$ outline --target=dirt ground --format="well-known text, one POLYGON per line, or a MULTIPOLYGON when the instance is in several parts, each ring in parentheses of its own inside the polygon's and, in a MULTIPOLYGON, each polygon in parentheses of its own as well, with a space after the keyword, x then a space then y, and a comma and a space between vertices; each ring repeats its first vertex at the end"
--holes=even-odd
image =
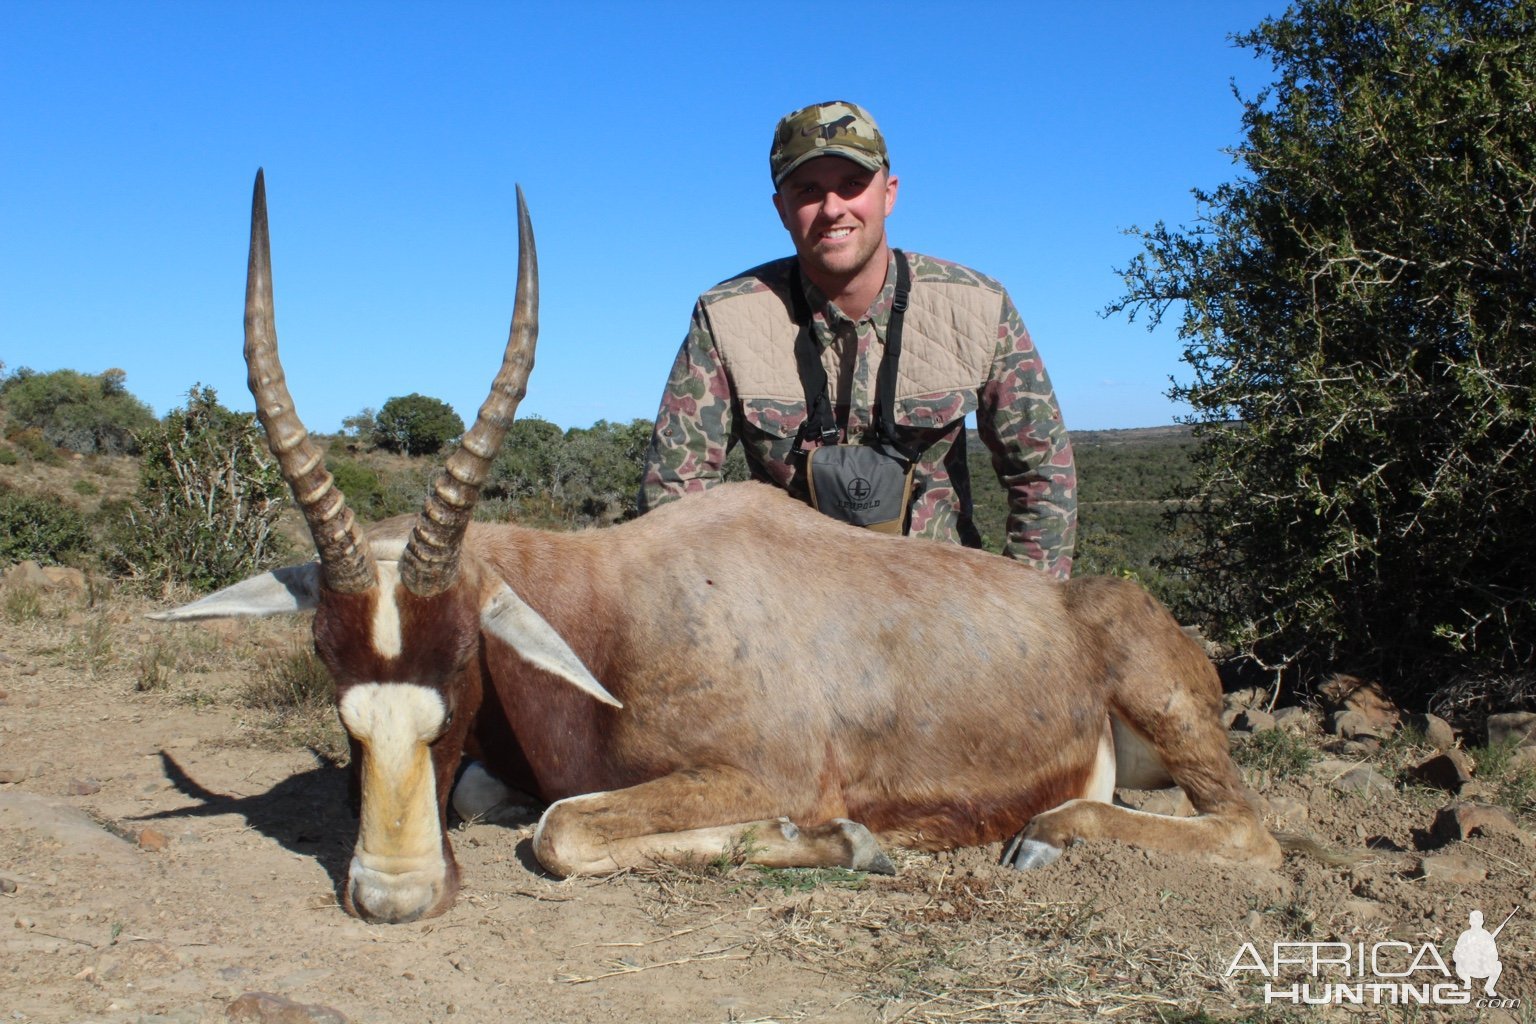
POLYGON ((555 881, 528 854, 532 826, 461 825, 452 834, 466 884, 456 906, 442 918, 410 925, 370 926, 346 916, 336 902, 355 833, 333 723, 311 736, 240 697, 258 666, 305 636, 303 622, 162 626, 142 620, 147 601, 53 593, 5 601, 0 643, 0 1022, 191 1022, 229 1020, 395 1022, 939 1022, 1135 1020, 1536 1020, 1536 884, 1530 819, 1447 845, 1432 830, 1449 793, 1402 783, 1393 763, 1419 755, 1399 745, 1370 763, 1389 783, 1350 791, 1339 759, 1291 772, 1245 771, 1274 824, 1362 857, 1345 867, 1294 854, 1279 871, 1211 865, 1109 844, 1079 845, 1048 869, 1022 874, 996 867, 996 847, 941 855, 898 853, 896 877, 708 868, 635 872, 604 880, 555 881), (1493 927, 1513 913, 1498 939, 1500 1008, 1371 1004, 1345 1008, 1265 1001, 1265 989, 1361 982, 1337 964, 1270 969, 1276 942, 1286 957, 1380 957, 1368 981, 1407 999, 1387 973, 1417 963, 1408 980, 1464 988, 1432 967, 1453 964, 1452 948, 1474 909, 1493 927))

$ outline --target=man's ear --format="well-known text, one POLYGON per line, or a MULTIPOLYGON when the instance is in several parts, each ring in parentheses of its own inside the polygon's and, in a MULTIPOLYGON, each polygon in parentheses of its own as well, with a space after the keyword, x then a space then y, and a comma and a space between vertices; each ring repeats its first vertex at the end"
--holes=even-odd
POLYGON ((886 182, 885 213, 888 217, 893 209, 896 201, 899 184, 899 179, 887 172, 886 182))
POLYGON ((787 219, 784 200, 780 192, 776 190, 771 197, 772 202, 782 224, 787 231, 789 228, 789 223, 787 219))

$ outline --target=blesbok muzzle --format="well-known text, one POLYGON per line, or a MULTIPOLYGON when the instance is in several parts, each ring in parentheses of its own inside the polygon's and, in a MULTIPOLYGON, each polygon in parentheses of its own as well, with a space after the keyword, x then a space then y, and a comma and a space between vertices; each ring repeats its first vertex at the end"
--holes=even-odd
POLYGON ((458 888, 456 865, 441 826, 440 804, 430 743, 443 732, 448 712, 437 691, 410 683, 361 684, 349 688, 338 704, 341 720, 361 751, 361 821, 342 902, 350 912, 365 919, 390 923, 405 922, 439 914, 451 904, 458 888))

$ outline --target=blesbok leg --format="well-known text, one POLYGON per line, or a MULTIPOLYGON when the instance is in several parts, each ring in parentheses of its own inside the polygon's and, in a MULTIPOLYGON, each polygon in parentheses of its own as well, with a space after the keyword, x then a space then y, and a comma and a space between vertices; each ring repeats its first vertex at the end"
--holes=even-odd
POLYGON ((774 814, 783 801, 743 772, 727 769, 688 769, 625 789, 586 794, 561 800, 547 808, 534 837, 534 853, 546 869, 561 876, 601 874, 659 863, 703 863, 722 857, 770 867, 839 867, 885 873, 895 870, 865 826, 842 818, 802 827, 774 814), (722 825, 722 818, 739 817, 749 819, 722 825))
POLYGON ((1154 753, 1173 781, 1183 789, 1197 813, 1193 818, 1174 818, 1087 800, 1072 800, 1036 816, 1005 853, 1005 862, 1022 869, 1053 861, 1063 847, 1078 840, 1113 839, 1134 845, 1212 859, 1274 867, 1282 861, 1281 848, 1247 800, 1220 719, 1222 690, 1214 668, 1195 642, 1185 636, 1172 617, 1143 592, 1096 580, 1084 581, 1095 612, 1117 626, 1103 631, 1112 715, 1154 753))

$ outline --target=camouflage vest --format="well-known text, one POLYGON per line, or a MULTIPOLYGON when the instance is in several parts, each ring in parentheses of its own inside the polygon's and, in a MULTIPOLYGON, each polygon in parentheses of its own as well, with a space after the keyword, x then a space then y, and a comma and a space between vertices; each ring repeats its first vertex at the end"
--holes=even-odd
MULTIPOLYGON (((958 280, 933 261, 911 253, 913 277, 896 388, 895 417, 898 428, 907 428, 914 440, 947 427, 976 409, 978 388, 985 382, 996 355, 1004 291, 973 280, 958 280)), ((732 383, 743 425, 742 439, 753 455, 764 461, 788 462, 788 449, 805 414, 803 389, 793 352, 798 331, 787 294, 787 259, 753 273, 774 286, 745 292, 724 287, 702 297, 716 351, 732 383)), ((839 352, 830 345, 822 353, 823 363, 838 393, 845 393, 850 367, 840 364, 839 352)), ((885 323, 879 324, 878 339, 864 358, 869 365, 868 380, 883 355, 885 323)), ((867 406, 857 418, 870 427, 867 406)))

